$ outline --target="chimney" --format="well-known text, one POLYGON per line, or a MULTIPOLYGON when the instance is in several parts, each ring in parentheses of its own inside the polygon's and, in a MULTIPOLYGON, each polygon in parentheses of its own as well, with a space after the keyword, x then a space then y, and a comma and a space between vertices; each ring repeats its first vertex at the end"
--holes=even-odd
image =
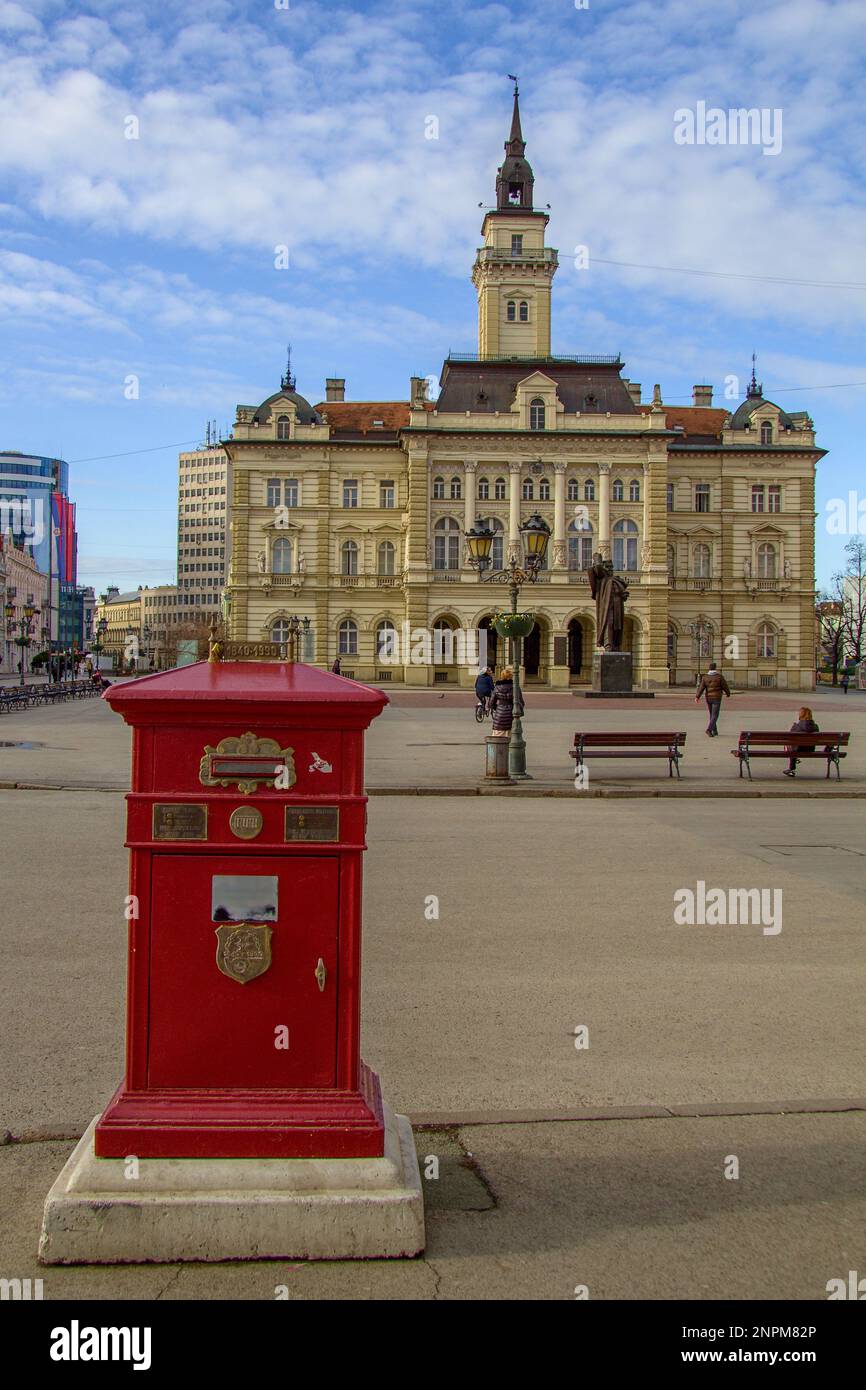
POLYGON ((661 393, 661 389, 659 384, 654 384, 652 401, 653 405, 659 406, 663 405, 661 393))
POLYGON ((343 402, 345 399, 345 378, 327 378, 325 383, 326 387, 326 402, 343 402))
POLYGON ((428 398, 427 394, 428 386, 427 380, 423 377, 414 376, 410 378, 410 404, 412 408, 423 408, 423 404, 428 398))
POLYGON ((626 383, 629 394, 634 405, 639 406, 641 403, 641 384, 628 381, 626 383))
POLYGON ((693 407, 711 408, 712 402, 713 389, 712 385, 700 384, 693 385, 693 407))

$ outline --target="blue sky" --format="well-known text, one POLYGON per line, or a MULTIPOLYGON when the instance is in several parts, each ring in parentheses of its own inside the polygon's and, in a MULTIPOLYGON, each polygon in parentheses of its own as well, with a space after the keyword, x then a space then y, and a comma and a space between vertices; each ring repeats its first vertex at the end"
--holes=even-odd
POLYGON ((866 157, 862 124, 866 7, 861 0, 668 0, 525 0, 521 4, 358 0, 352 3, 258 0, 75 5, 56 0, 0 1, 0 448, 67 457, 78 508, 81 582, 128 587, 174 580, 177 450, 201 440, 208 417, 228 427, 237 403, 257 403, 277 388, 289 339, 301 393, 318 402, 328 375, 345 376, 351 399, 406 399, 410 374, 437 375, 446 352, 476 349, 476 312, 470 270, 510 118, 509 72, 517 72, 537 205, 552 204, 548 240, 561 251, 554 291, 553 350, 623 354, 626 375, 675 403, 689 403, 693 382, 713 382, 718 405, 729 374, 746 383, 754 349, 766 395, 788 409, 809 409, 828 457, 819 470, 818 581, 840 567, 845 537, 827 535, 823 520, 828 499, 866 491, 861 418, 866 400, 866 157), (783 142, 776 156, 754 145, 677 145, 673 112, 698 104, 783 110, 783 142), (290 247, 290 269, 276 270, 274 247, 290 247), (589 247, 590 270, 573 265, 577 245, 589 247), (123 396, 130 373, 141 380, 138 400, 123 396), (126 139, 129 115, 138 120, 138 140, 126 139), (426 139, 430 115, 438 118, 438 140, 426 139))

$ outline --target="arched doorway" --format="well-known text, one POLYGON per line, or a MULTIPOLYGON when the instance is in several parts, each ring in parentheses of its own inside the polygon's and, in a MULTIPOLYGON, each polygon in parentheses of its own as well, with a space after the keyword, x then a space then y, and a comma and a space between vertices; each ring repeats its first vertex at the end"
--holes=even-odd
POLYGON ((546 677, 546 659, 548 636, 547 624, 543 618, 536 617, 535 625, 531 633, 523 639, 522 663, 525 679, 542 680, 546 677))
POLYGON ((497 671, 499 635, 491 625, 492 620, 490 616, 485 616, 478 624, 478 630, 486 632, 486 662, 479 646, 480 666, 490 665, 497 671))
POLYGON ((571 681, 578 681, 581 676, 584 657, 584 636, 582 624, 577 618, 572 618, 568 625, 567 633, 568 645, 568 657, 569 677, 571 681))

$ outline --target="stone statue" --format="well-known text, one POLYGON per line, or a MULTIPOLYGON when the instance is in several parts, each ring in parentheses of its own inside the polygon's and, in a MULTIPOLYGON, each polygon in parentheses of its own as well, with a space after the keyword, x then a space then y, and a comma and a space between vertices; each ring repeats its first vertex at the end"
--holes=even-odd
POLYGON ((258 569, 261 574, 266 574, 267 558, 266 553, 263 551, 258 554, 258 569))
POLYGON ((304 554, 299 549, 297 563, 298 569, 298 573, 302 575, 305 573, 306 562, 304 554))
POLYGON ((628 583, 614 574, 612 563, 597 552, 591 567, 587 571, 591 593, 596 603, 596 645, 608 652, 621 652, 624 626, 624 605, 628 598, 628 583))

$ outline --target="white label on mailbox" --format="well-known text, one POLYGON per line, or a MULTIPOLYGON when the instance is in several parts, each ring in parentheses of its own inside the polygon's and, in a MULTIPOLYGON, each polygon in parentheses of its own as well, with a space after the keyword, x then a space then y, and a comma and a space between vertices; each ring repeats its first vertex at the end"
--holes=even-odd
POLYGON ((333 768, 331 763, 323 759, 314 750, 311 755, 313 760, 309 767, 309 772, 320 772, 326 774, 332 773, 333 768))

